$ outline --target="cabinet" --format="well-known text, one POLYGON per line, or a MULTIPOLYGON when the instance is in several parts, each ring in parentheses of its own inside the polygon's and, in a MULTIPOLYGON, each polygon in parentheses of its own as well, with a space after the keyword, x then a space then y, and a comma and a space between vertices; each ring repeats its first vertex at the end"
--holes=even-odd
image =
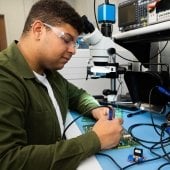
POLYGON ((6 32, 5 27, 5 22, 4 15, 0 15, 0 51, 6 48, 7 46, 6 32))

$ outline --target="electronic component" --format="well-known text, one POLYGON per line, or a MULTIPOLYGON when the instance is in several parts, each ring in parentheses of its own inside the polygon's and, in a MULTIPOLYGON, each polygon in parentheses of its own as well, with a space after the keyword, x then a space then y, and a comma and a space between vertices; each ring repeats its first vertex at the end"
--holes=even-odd
POLYGON ((123 116, 122 109, 118 108, 116 108, 115 111, 115 117, 118 118, 123 118, 123 116))
POLYGON ((106 4, 102 4, 98 6, 98 22, 101 23, 107 23, 105 22, 110 23, 115 23, 115 6, 114 4, 104 3, 106 4))
POLYGON ((148 1, 142 2, 138 0, 129 0, 124 2, 123 2, 119 4, 118 9, 118 22, 119 30, 122 31, 126 31, 142 27, 146 26, 147 22, 147 5, 148 1))
MULTIPOLYGON (((123 132, 122 137, 121 137, 119 145, 116 147, 114 148, 120 149, 127 148, 131 147, 136 146, 139 144, 133 140, 132 136, 128 133, 126 129, 124 129, 123 132)), ((83 125, 84 134, 85 133, 86 133, 92 130, 92 128, 94 124, 90 124, 86 125, 83 125)))
POLYGON ((115 23, 115 6, 114 4, 110 4, 109 1, 107 2, 102 4, 98 6, 98 22, 101 23, 101 31, 104 36, 111 37, 112 35, 112 24, 115 23))
MULTIPOLYGON (((112 149, 120 149, 132 147, 139 145, 133 138, 130 134, 126 129, 123 129, 122 136, 120 140, 120 141, 119 145, 112 149)), ((92 130, 93 125, 94 127, 95 121, 95 120, 90 118, 90 117, 83 116, 81 120, 82 124, 83 133, 86 133, 92 130)), ((109 108, 110 114, 110 120, 111 118, 111 117, 122 118, 123 118, 123 114, 122 109, 118 108, 112 108, 112 106, 110 110, 109 108)))
POLYGON ((134 148, 134 155, 138 157, 143 157, 143 149, 138 148, 134 148))
POLYGON ((110 106, 108 116, 108 120, 112 120, 115 116, 115 112, 113 108, 111 107, 110 106))
POLYGON ((161 22, 170 20, 170 1, 168 0, 125 0, 118 5, 118 22, 119 30, 123 32, 124 31, 132 30, 135 29, 147 26, 153 24, 159 23, 161 22))
POLYGON ((118 144, 117 148, 120 149, 131 147, 136 146, 139 144, 135 141, 134 140, 132 136, 131 136, 129 132, 125 129, 123 129, 122 137, 121 137, 119 145, 118 144))
POLYGON ((165 96, 170 97, 170 91, 161 86, 156 86, 156 87, 160 93, 164 94, 165 96))
POLYGON ((92 128, 94 125, 95 124, 90 124, 88 125, 83 125, 84 134, 85 133, 86 133, 92 130, 92 128))
POLYGON ((170 135, 170 127, 168 127, 164 130, 170 135))
POLYGON ((134 148, 134 153, 129 155, 128 157, 128 161, 131 162, 135 162, 140 163, 144 161, 143 153, 143 149, 138 148, 134 148))

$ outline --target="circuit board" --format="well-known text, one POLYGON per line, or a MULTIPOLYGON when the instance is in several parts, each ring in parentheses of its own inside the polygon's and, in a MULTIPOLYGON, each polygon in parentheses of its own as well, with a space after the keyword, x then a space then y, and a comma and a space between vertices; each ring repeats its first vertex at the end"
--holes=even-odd
POLYGON ((127 148, 139 145, 136 141, 134 141, 132 137, 126 129, 124 129, 123 132, 119 145, 118 144, 117 148, 127 148))
MULTIPOLYGON (((134 140, 130 134, 126 129, 123 129, 123 131, 121 139, 119 144, 116 148, 120 149, 122 148, 126 148, 133 147, 139 145, 135 140, 134 142, 134 140)), ((91 131, 91 130, 95 123, 95 120, 90 119, 92 118, 85 117, 83 119, 82 117, 82 121, 81 119, 83 126, 83 132, 86 133, 90 131, 91 131)), ((116 117, 122 117, 122 113, 120 109, 116 109, 116 117)))
MULTIPOLYGON (((120 149, 123 148, 127 148, 131 147, 139 145, 138 144, 138 143, 134 141, 132 137, 125 128, 123 131, 123 133, 119 144, 116 148, 120 149)), ((84 133, 85 133, 89 132, 92 128, 94 124, 87 124, 89 125, 84 125, 83 127, 84 133)))

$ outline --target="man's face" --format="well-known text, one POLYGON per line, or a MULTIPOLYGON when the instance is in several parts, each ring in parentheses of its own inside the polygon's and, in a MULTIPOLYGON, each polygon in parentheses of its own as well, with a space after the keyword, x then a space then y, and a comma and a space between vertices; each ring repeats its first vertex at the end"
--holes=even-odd
POLYGON ((39 51, 39 60, 40 67, 45 67, 42 69, 50 69, 55 70, 62 69, 64 66, 70 59, 73 54, 75 54, 76 50, 76 49, 75 45, 78 34, 78 33, 71 25, 67 24, 63 24, 59 26, 50 27, 52 26, 45 23, 44 24, 44 28, 42 36, 41 35, 40 45, 38 49, 39 51))

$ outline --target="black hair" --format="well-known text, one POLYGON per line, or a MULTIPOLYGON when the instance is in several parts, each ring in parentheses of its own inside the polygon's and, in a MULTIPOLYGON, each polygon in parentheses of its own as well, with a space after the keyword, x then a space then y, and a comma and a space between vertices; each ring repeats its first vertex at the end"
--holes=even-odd
POLYGON ((82 21, 80 16, 71 5, 66 2, 62 0, 40 0, 34 4, 31 9, 26 20, 23 31, 23 34, 29 31, 31 27, 31 26, 35 20, 39 20, 45 23, 47 23, 53 25, 64 23, 70 24, 73 28, 77 30, 80 35, 83 31, 83 26, 82 21))

